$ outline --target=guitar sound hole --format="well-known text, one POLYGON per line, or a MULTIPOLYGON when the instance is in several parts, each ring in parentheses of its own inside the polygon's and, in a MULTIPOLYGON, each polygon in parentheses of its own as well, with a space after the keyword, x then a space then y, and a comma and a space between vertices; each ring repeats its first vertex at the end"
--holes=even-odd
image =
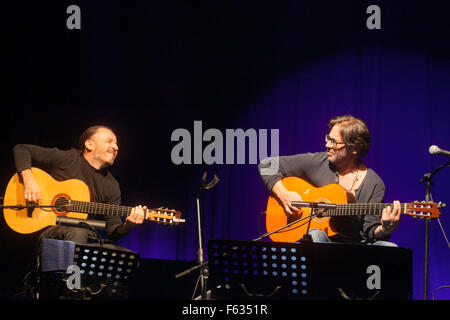
POLYGON ((295 221, 300 219, 302 217, 303 213, 301 211, 300 213, 296 213, 288 215, 287 218, 287 224, 289 224, 295 221))
POLYGON ((323 216, 324 211, 325 213, 325 209, 316 209, 316 217, 318 218, 322 218, 323 216))
POLYGON ((56 212, 66 212, 67 210, 67 206, 69 202, 68 198, 60 197, 56 199, 54 204, 56 212))

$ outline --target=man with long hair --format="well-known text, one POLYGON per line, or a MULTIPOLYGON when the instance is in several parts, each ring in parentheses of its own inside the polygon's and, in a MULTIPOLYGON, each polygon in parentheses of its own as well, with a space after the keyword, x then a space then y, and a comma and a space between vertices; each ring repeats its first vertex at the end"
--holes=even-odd
MULTIPOLYGON (((271 167, 271 161, 277 161, 279 170, 274 174, 269 175, 261 174, 266 187, 279 202, 288 216, 299 213, 300 209, 292 205, 292 201, 302 201, 300 195, 293 191, 287 190, 281 181, 282 177, 293 176, 302 178, 316 187, 320 187, 330 184, 338 184, 345 189, 350 202, 371 203, 383 203, 385 194, 385 186, 381 178, 360 159, 368 154, 371 140, 369 129, 363 120, 349 115, 333 117, 328 124, 330 131, 325 137, 326 152, 308 153, 263 160, 259 165, 260 174, 263 168, 271 167)), ((393 206, 389 206, 383 210, 381 216, 367 215, 355 217, 331 217, 330 226, 337 234, 329 238, 323 230, 315 229, 309 230, 313 241, 321 242, 362 242, 383 245, 396 246, 387 240, 400 222, 400 205, 399 201, 394 201, 393 206)))

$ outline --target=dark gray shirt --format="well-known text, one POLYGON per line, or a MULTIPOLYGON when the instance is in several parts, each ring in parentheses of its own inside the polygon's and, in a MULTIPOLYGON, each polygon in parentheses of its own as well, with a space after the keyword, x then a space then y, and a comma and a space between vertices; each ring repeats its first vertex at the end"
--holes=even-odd
MULTIPOLYGON (((329 184, 338 183, 338 173, 330 164, 324 151, 317 153, 308 153, 289 156, 283 156, 276 158, 268 158, 263 160, 258 166, 259 171, 267 189, 271 191, 275 183, 284 177, 291 176, 299 177, 310 183, 316 187, 321 187, 329 184), (276 162, 273 161, 278 161, 278 169, 269 175, 262 174, 261 170, 269 167, 276 168, 276 162)), ((337 230, 341 235, 337 237, 338 241, 359 241, 363 240, 370 241, 374 240, 374 232, 377 226, 381 224, 380 216, 366 215, 368 216, 348 217, 332 217, 330 222, 337 230)), ((382 180, 373 170, 369 168, 364 179, 359 187, 355 190, 356 202, 361 203, 382 203, 384 200, 385 190, 385 186, 382 180)))

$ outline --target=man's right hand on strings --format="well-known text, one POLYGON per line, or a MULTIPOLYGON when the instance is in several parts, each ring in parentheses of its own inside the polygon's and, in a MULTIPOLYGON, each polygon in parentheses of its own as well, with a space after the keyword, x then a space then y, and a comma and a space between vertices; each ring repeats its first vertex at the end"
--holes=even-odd
POLYGON ((290 215, 291 215, 302 212, 299 208, 292 206, 291 202, 296 201, 303 201, 300 195, 295 192, 287 190, 284 186, 281 180, 278 180, 274 185, 272 189, 272 192, 276 197, 283 207, 286 213, 290 215))
POLYGON ((29 169, 21 171, 21 175, 23 180, 24 190, 24 197, 26 201, 37 203, 41 198, 40 188, 37 182, 36 182, 30 169, 29 169))

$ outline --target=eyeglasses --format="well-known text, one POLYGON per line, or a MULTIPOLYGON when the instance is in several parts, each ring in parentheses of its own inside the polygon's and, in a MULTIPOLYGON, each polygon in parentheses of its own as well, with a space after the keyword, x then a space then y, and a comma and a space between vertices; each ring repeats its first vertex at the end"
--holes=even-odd
POLYGON ((343 142, 336 141, 336 140, 332 138, 327 134, 325 136, 325 141, 326 143, 330 142, 331 143, 333 148, 337 148, 335 147, 339 144, 344 144, 345 146, 345 143, 343 142))

